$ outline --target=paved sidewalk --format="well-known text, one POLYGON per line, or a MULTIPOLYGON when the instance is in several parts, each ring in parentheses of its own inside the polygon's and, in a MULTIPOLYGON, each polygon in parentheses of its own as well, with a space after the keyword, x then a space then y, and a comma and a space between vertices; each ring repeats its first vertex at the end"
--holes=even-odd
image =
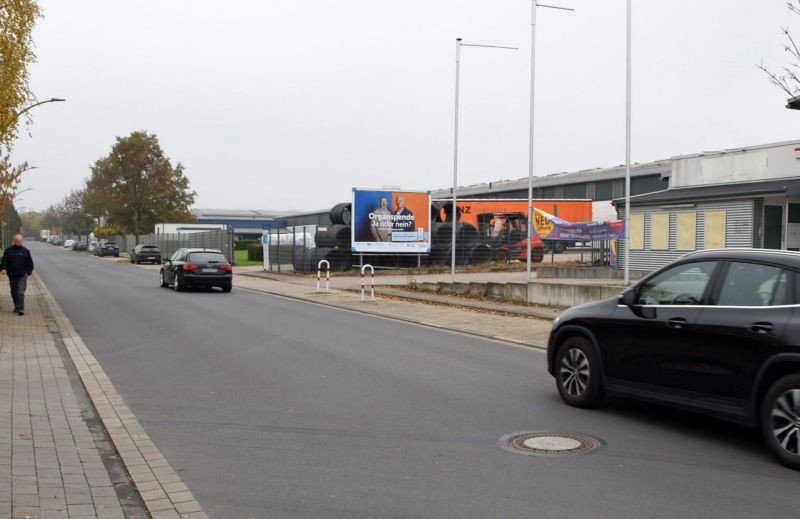
POLYGON ((264 276, 254 272, 240 273, 233 278, 235 286, 364 313, 408 321, 413 323, 541 348, 545 347, 551 326, 550 320, 528 316, 510 315, 499 308, 469 309, 464 305, 446 306, 433 301, 411 301, 390 297, 381 297, 376 288, 376 302, 369 301, 369 290, 366 303, 361 301, 360 293, 349 290, 333 290, 329 293, 315 291, 315 283, 299 276, 282 276, 279 281, 268 275, 264 276))
MULTIPOLYGON (((431 283, 442 282, 449 283, 452 275, 448 272, 435 274, 423 273, 406 273, 377 269, 375 279, 376 285, 404 286, 413 281, 417 283, 427 282, 431 283)), ((526 273, 522 271, 501 271, 497 272, 457 272, 455 280, 460 283, 477 282, 516 283, 524 283, 526 279, 526 273)), ((275 279, 293 279, 301 283, 310 284, 315 283, 314 273, 307 275, 296 275, 289 270, 285 270, 281 273, 274 270, 265 273, 262 266, 236 266, 234 272, 240 274, 258 274, 270 276, 275 279)), ((535 271, 533 282, 544 284, 616 285, 623 286, 624 282, 618 279, 562 278, 538 278, 535 271)), ((332 279, 335 283, 337 288, 357 288, 360 284, 360 277, 357 271, 345 273, 332 273, 332 279)))
POLYGON ((434 303, 449 306, 459 307, 481 311, 485 311, 514 316, 537 318, 552 321, 565 309, 540 306, 515 304, 508 302, 448 295, 419 290, 406 289, 402 287, 376 287, 376 294, 415 301, 434 303))
MULTIPOLYGON (((395 298, 456 307, 515 316, 537 318, 553 321, 563 310, 558 308, 521 304, 511 302, 488 299, 471 298, 459 295, 441 294, 423 290, 413 290, 405 287, 409 278, 398 276, 379 276, 375 278, 375 288, 376 294, 395 298)), ((236 274, 316 288, 316 280, 312 277, 251 270, 239 270, 236 274)), ((349 291, 360 290, 360 278, 345 277, 334 277, 331 282, 335 288, 349 291)))
POLYGON ((12 314, 7 280, 0 280, 0 519, 94 518, 103 519, 209 519, 189 490, 150 439, 38 276, 29 279, 25 316, 12 314))
POLYGON ((54 338, 45 321, 44 303, 39 285, 35 282, 29 282, 25 317, 12 314, 7 279, 0 282, 0 517, 27 518, 124 518, 121 505, 92 435, 85 421, 54 338))

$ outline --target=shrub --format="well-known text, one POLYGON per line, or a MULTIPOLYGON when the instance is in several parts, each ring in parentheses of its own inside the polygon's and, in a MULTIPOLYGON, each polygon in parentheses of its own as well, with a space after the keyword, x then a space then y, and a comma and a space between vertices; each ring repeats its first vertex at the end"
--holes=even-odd
POLYGON ((248 244, 246 247, 248 261, 263 261, 263 246, 260 244, 248 244))
POLYGON ((96 238, 101 239, 105 239, 114 236, 123 234, 122 230, 114 226, 107 226, 103 227, 94 227, 93 232, 96 238))
POLYGON ((250 245, 260 244, 260 241, 256 240, 236 240, 234 243, 234 250, 247 250, 250 245))

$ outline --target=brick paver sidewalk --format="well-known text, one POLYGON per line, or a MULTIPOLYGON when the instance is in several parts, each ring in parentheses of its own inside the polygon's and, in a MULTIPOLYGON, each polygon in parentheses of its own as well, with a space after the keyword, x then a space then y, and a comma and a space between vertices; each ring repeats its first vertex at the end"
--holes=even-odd
POLYGON ((4 277, 0 282, 0 518, 124 518, 122 507, 89 428, 86 423, 61 356, 56 347, 56 341, 46 322, 46 305, 37 282, 29 282, 26 312, 22 317, 12 313, 7 281, 4 277))

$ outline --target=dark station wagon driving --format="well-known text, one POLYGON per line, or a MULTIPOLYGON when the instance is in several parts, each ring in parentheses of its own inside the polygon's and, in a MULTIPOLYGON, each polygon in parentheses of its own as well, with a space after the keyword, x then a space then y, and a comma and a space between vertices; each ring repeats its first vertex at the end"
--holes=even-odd
POLYGON ((190 288, 205 288, 218 287, 224 292, 230 292, 232 288, 232 266, 220 250, 195 248, 180 248, 162 266, 160 272, 160 287, 171 287, 178 292, 190 288))
POLYGON ((577 407, 594 407, 607 395, 625 396, 700 412, 734 422, 759 427, 768 447, 784 465, 800 470, 800 253, 749 249, 694 252, 643 279, 614 299, 575 307, 563 313, 554 323, 548 345, 548 371, 554 376, 563 401, 577 407))

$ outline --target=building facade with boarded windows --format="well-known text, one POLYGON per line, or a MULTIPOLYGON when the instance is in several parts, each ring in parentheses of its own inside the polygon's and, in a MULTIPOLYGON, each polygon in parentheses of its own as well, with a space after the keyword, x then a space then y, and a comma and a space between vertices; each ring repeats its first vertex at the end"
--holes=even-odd
MULTIPOLYGON (((630 231, 631 269, 651 271, 695 250, 728 248, 765 248, 800 251, 800 140, 738 149, 673 158, 668 189, 631 197, 630 231)), ((621 217, 624 213, 624 199, 618 198, 614 202, 621 217)), ((620 259, 625 256, 621 249, 620 259)))

